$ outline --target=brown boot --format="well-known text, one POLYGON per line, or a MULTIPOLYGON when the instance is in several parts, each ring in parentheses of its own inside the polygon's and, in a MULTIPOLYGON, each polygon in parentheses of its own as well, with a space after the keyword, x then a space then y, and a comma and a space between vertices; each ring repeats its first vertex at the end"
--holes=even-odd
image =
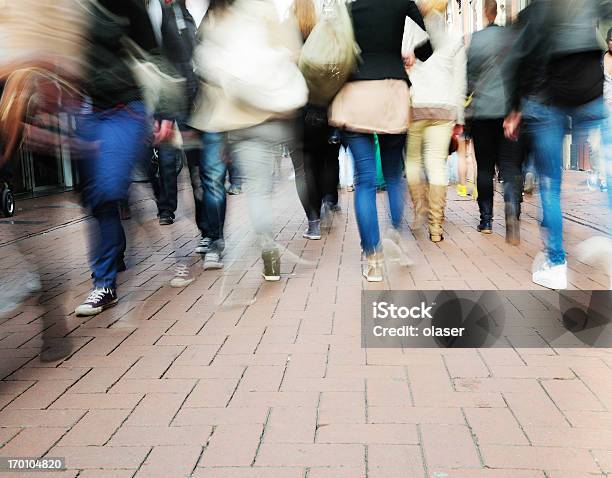
POLYGON ((447 186, 431 185, 429 187, 429 228, 430 240, 435 243, 443 241, 443 225, 445 216, 446 196, 447 186))
POLYGON ((428 208, 428 184, 425 182, 419 182, 421 183, 409 184, 409 189, 414 212, 414 219, 412 225, 412 229, 415 231, 423 227, 427 218, 428 208))

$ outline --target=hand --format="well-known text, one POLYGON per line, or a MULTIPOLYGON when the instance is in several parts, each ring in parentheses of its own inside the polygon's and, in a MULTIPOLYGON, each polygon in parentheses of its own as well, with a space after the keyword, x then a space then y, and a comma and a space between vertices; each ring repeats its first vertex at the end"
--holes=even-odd
POLYGON ((453 136, 458 137, 462 135, 464 131, 464 125, 458 124, 456 124, 453 129, 453 136))
POLYGON ((404 62, 404 66, 406 70, 410 70, 414 65, 416 61, 416 57, 413 51, 403 56, 404 62))
POLYGON ((154 124, 154 133, 153 137, 154 141, 154 144, 158 144, 169 141, 173 137, 174 131, 173 127, 174 125, 173 121, 169 120, 164 120, 160 121, 156 120, 154 124))
POLYGON ((504 133, 506 138, 513 141, 517 141, 519 136, 520 129, 520 125, 522 120, 522 116, 520 112, 513 111, 505 118, 504 123, 504 133))

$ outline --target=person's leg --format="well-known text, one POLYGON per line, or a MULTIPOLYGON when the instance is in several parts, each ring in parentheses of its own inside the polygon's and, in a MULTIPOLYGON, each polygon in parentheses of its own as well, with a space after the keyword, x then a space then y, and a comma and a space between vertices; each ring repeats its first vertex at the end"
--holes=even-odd
POLYGON ((157 198, 157 202, 160 224, 164 225, 171 224, 174 220, 177 207, 177 198, 178 194, 176 165, 177 151, 175 147, 164 145, 157 148, 158 153, 159 173, 159 194, 157 198))
POLYGON ((338 188, 340 171, 339 162, 340 143, 334 139, 334 131, 330 128, 326 128, 325 141, 322 145, 323 169, 322 179, 320 184, 323 192, 323 201, 329 204, 332 210, 338 210, 338 188))
POLYGON ((125 236, 121 223, 119 211, 119 202, 126 198, 131 179, 132 168, 136 161, 144 152, 146 139, 148 135, 148 122, 143 103, 135 102, 122 109, 98 114, 86 119, 80 136, 86 141, 94 141, 99 146, 93 156, 81 162, 84 201, 92 210, 98 229, 93 232, 95 239, 90 251, 94 290, 83 304, 76 309, 77 315, 94 315, 117 302, 115 287, 116 279, 125 246, 125 236))
POLYGON ((398 135, 380 135, 379 140, 381 155, 381 162, 382 170, 386 185, 393 229, 401 230, 405 204, 404 195, 406 188, 403 179, 403 172, 402 165, 404 158, 404 153, 406 146, 406 134, 398 135))
MULTIPOLYGON (((320 193, 314 187, 314 180, 310 176, 312 173, 312 167, 313 155, 311 150, 312 144, 308 145, 309 151, 307 155, 306 150, 306 128, 302 122, 298 123, 296 121, 295 133, 290 139, 291 143, 284 145, 289 153, 294 170, 296 190, 306 216, 309 221, 313 221, 318 219, 318 209, 320 209, 320 199, 317 208, 317 198, 320 193)), ((308 140, 313 140, 309 135, 308 140)), ((279 154, 275 153, 276 157, 279 154)))
POLYGON ((423 147, 424 133, 428 122, 424 120, 413 122, 408 133, 407 151, 405 167, 406 175, 414 212, 414 218, 412 226, 413 230, 419 228, 423 225, 428 213, 427 193, 428 187, 425 177, 423 154, 423 147))
POLYGON ((355 172, 355 209, 361 240, 361 245, 365 255, 376 253, 380 243, 380 235, 376 202, 376 149, 373 135, 349 132, 345 132, 344 137, 353 155, 355 172))
POLYGON ((541 264, 536 264, 533 276, 534 282, 546 287, 564 289, 567 285, 567 276, 565 251, 563 247, 563 222, 561 206, 561 191, 563 152, 563 141, 565 133, 565 113, 553 107, 540 104, 535 102, 527 101, 523 109, 526 127, 534 155, 535 163, 540 183, 541 200, 543 212, 542 228, 545 232, 544 237, 546 245, 546 260, 541 264))
POLYGON ((223 159, 224 135, 220 133, 211 133, 205 132, 202 136, 202 153, 200 159, 200 175, 203 191, 202 227, 204 236, 211 240, 210 251, 222 255, 224 248, 224 225, 226 213, 226 200, 225 179, 227 171, 227 166, 223 159))
POLYGON ((447 170, 446 166, 448 154, 454 123, 449 121, 432 121, 424 131, 424 142, 423 153, 429 184, 429 192, 428 196, 429 208, 429 229, 430 239, 434 242, 441 242, 443 239, 443 226, 445 214, 447 185, 447 170))
POLYGON ((383 280, 383 260, 381 252, 381 245, 376 198, 377 147, 374 135, 349 132, 345 132, 343 136, 353 155, 355 172, 355 209, 362 249, 367 258, 367 264, 363 271, 364 277, 370 282, 379 282, 383 280))
POLYGON ((463 197, 467 196, 467 166, 468 161, 467 157, 468 153, 468 141, 465 135, 460 135, 458 139, 458 147, 457 151, 458 163, 458 181, 456 189, 459 196, 463 197))
POLYGON ((480 223, 478 227, 480 232, 492 234, 493 205, 493 200, 494 186, 493 181, 498 152, 498 143, 500 122, 496 120, 474 120, 472 128, 472 134, 477 166, 477 178, 478 200, 480 215, 480 223))
POLYGON ((503 187, 504 191, 505 212, 506 226, 506 242, 513 245, 518 245, 520 242, 520 225, 519 220, 521 208, 523 184, 523 160, 525 152, 524 138, 520 135, 518 140, 514 141, 504 138, 500 141, 499 164, 500 173, 504 179, 503 187))

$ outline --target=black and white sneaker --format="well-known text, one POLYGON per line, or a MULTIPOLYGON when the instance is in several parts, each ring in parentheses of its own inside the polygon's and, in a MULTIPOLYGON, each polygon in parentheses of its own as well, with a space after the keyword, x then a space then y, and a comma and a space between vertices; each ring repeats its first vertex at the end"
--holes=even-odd
POLYGON ((207 237, 203 237, 199 242, 195 250, 195 252, 201 254, 205 254, 209 252, 211 247, 212 241, 211 239, 207 237))
POLYGON ((217 251, 213 251, 207 252, 204 258, 203 269, 204 271, 211 270, 216 270, 223 269, 224 266, 222 260, 222 254, 217 251))
POLYGON ((83 304, 82 304, 75 309, 76 316, 93 316, 99 314, 104 310, 117 304, 118 300, 116 289, 108 287, 104 288, 94 288, 83 304))

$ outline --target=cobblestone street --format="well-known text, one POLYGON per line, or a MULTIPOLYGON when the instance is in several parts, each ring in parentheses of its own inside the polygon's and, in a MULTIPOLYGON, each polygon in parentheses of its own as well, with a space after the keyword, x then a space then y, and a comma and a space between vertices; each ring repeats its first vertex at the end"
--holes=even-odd
MULTIPOLYGON (((224 271, 199 271, 197 280, 185 289, 169 288, 176 256, 187 256, 196 269, 201 261, 193 251, 199 239, 193 216, 192 194, 183 177, 178 222, 162 229, 157 224, 155 204, 144 191, 133 191, 133 219, 127 222, 127 271, 119 276, 119 305, 94 318, 75 317, 73 311, 91 289, 86 247, 88 216, 72 193, 19 201, 14 223, 0 219, 0 287, 6 288, 38 264, 44 291, 0 319, 0 456, 66 457, 67 471, 55 474, 35 473, 31 476, 88 477, 309 478, 592 478, 612 475, 612 355, 610 349, 362 349, 360 331, 361 293, 363 289, 433 289, 517 290, 538 288, 531 281, 531 263, 541 247, 538 196, 525 197, 521 247, 509 247, 504 240, 503 202, 497 194, 494 234, 487 237, 476 232, 478 208, 474 200, 459 198, 450 187, 444 243, 433 245, 423 231, 414 235, 407 226, 402 236, 416 264, 409 268, 391 267, 383 284, 367 284, 361 277, 360 249, 351 193, 341 192, 342 212, 335 214, 331 232, 318 242, 301 238, 306 221, 292 182, 282 181, 275 204, 277 242, 288 249, 282 256, 282 281, 272 284, 261 279, 261 262, 242 196, 230 196, 226 230, 227 248, 224 271), (68 359, 44 364, 38 357, 44 342, 71 348, 68 359)), ((587 190, 584 173, 567 172, 564 192, 565 228, 571 289, 606 290, 610 279, 603 272, 578 261, 575 246, 589 237, 608 232, 604 194, 587 190)), ((382 222, 386 221, 386 207, 380 208, 382 222)), ((412 221, 407 207, 406 226, 412 221)))

